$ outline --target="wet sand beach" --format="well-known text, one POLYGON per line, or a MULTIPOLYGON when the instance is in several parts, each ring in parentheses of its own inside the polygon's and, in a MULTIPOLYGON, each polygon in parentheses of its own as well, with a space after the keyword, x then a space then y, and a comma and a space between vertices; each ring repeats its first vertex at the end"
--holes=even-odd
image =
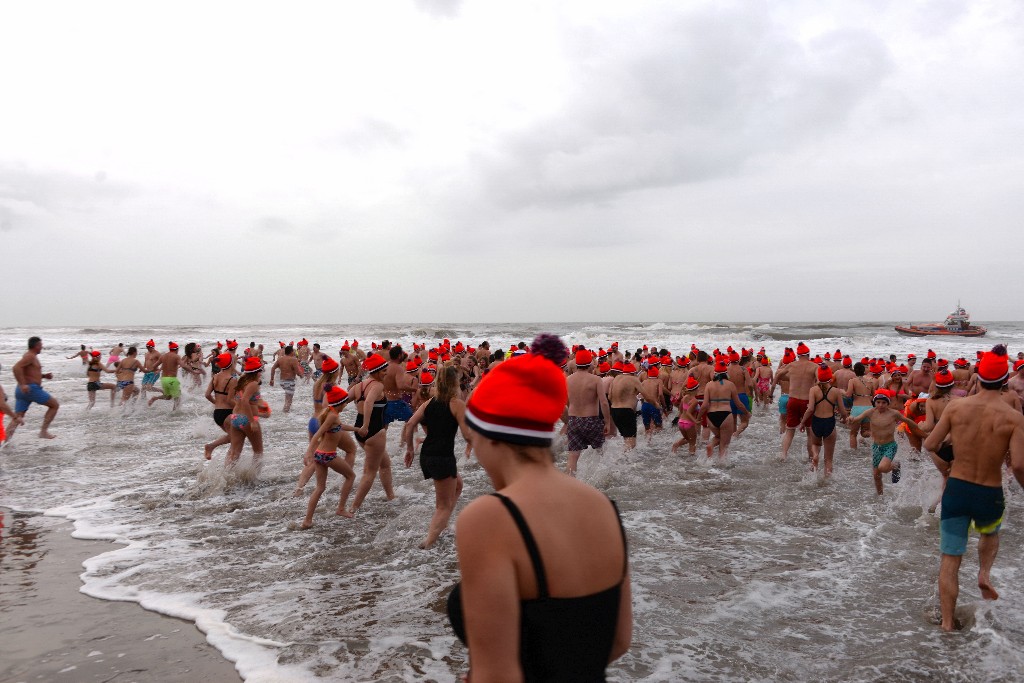
POLYGON ((79 592, 83 561, 114 548, 110 543, 72 539, 72 526, 67 520, 14 512, 0 507, 0 681, 140 681, 241 681, 233 666, 206 642, 205 636, 191 623, 150 612, 134 603, 97 600, 79 592))

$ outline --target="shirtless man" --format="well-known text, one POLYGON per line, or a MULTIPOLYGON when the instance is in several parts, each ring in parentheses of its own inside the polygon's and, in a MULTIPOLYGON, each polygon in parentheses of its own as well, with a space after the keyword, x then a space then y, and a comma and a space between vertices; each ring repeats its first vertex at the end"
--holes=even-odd
MULTIPOLYGON (((784 372, 789 382, 789 397, 786 410, 786 430, 782 441, 781 460, 785 461, 795 435, 795 431, 800 425, 809 404, 810 389, 816 382, 818 366, 810 361, 810 349, 801 341, 796 350, 797 360, 783 367, 779 372, 776 379, 777 383, 784 372)), ((813 459, 813 454, 809 439, 807 443, 808 460, 813 459)))
POLYGON ((853 404, 853 398, 845 395, 848 388, 850 380, 856 376, 853 370, 853 363, 849 355, 841 358, 838 369, 834 370, 834 386, 840 390, 842 402, 848 413, 853 404))
POLYGON ((56 438, 47 429, 58 412, 59 402, 41 388, 42 379, 52 380, 52 373, 42 373, 41 365, 37 357, 43 348, 42 339, 34 336, 28 340, 28 349, 21 359, 15 363, 12 370, 17 386, 15 393, 15 416, 5 441, 10 442, 17 427, 24 422, 23 418, 32 402, 47 406, 39 436, 48 439, 56 438))
POLYGON ((1018 360, 1013 364, 1014 372, 1008 382, 1008 389, 1015 392, 1022 402, 1024 402, 1024 360, 1018 360))
POLYGON ((141 399, 145 400, 147 391, 156 390, 156 382, 159 377, 158 371, 159 369, 160 354, 155 347, 155 342, 151 339, 146 344, 146 354, 143 361, 144 367, 144 374, 141 389, 141 399))
POLYGON ((318 380, 323 375, 322 368, 323 359, 325 355, 321 350, 320 343, 314 343, 312 352, 311 353, 311 362, 312 360, 314 370, 313 375, 313 381, 318 380))
POLYGON ((630 450, 636 446, 637 421, 636 416, 636 403, 638 394, 643 396, 644 400, 651 402, 656 401, 658 397, 645 391, 636 375, 637 369, 632 363, 626 362, 623 367, 621 374, 613 380, 610 390, 610 407, 611 417, 620 435, 624 438, 626 451, 630 450))
POLYGON ((362 377, 361 372, 360 362, 356 354, 352 353, 347 340, 340 349, 340 362, 347 375, 349 387, 360 381, 362 377))
POLYGON ((926 357, 919 370, 912 370, 907 378, 906 383, 909 388, 908 392, 912 397, 916 397, 920 394, 929 392, 933 379, 933 362, 931 358, 926 357))
POLYGON ((304 371, 293 353, 295 349, 287 345, 284 349, 284 355, 274 362, 271 369, 270 378, 270 386, 273 387, 275 382, 275 373, 279 368, 281 372, 281 386, 285 394, 285 399, 283 409, 283 413, 289 413, 291 408, 295 389, 295 375, 304 376, 304 371))
POLYGON ((753 378, 747 371, 745 366, 740 363, 740 355, 734 351, 729 354, 728 378, 736 387, 738 396, 746 411, 740 411, 739 406, 732 406, 733 417, 737 422, 734 437, 738 437, 748 426, 750 421, 750 410, 753 406, 749 396, 753 391, 753 378))
POLYGON ((662 403, 663 396, 659 365, 651 364, 646 372, 646 377, 641 383, 645 395, 657 397, 655 401, 645 399, 641 406, 641 419, 644 425, 646 438, 649 443, 654 433, 662 431, 663 425, 662 415, 664 407, 662 403))
MULTIPOLYGON (((711 380, 714 374, 713 358, 703 351, 698 351, 697 356, 697 363, 691 370, 689 376, 697 380, 699 387, 696 398, 698 402, 694 408, 694 413, 699 413, 704 399, 704 390, 706 386, 711 380)), ((706 420, 703 420, 703 434, 706 439, 709 431, 706 420)))
POLYGON ((111 348, 111 349, 107 359, 106 365, 110 366, 119 361, 125 349, 122 342, 111 348))
POLYGON ((139 360, 137 356, 137 347, 132 346, 128 349, 126 358, 122 359, 117 365, 116 375, 117 383, 117 389, 122 391, 122 396, 120 404, 123 407, 135 394, 139 393, 139 389, 135 385, 134 379, 136 372, 143 368, 143 364, 139 360))
POLYGON ((593 360, 592 354, 585 349, 577 352, 575 359, 576 370, 566 378, 568 419, 567 423, 568 457, 565 472, 574 477, 581 452, 589 447, 601 452, 605 437, 614 433, 610 409, 601 378, 590 372, 590 366, 593 360))
POLYGON ((1002 466, 1006 453, 1010 453, 1012 472, 1019 484, 1024 488, 1024 416, 1011 408, 1001 399, 1000 390, 1010 372, 1005 347, 997 346, 978 363, 979 392, 973 396, 950 402, 924 444, 929 451, 936 452, 948 434, 951 438, 956 457, 952 460, 946 487, 942 497, 939 590, 943 631, 954 629, 954 618, 959 589, 959 569, 967 544, 968 531, 972 522, 981 535, 978 547, 979 561, 978 586, 984 599, 995 600, 998 596, 990 581, 990 572, 998 551, 1000 529, 1005 505, 1002 483, 1002 466))
POLYGON ((384 391, 388 404, 384 411, 383 419, 385 427, 395 421, 407 422, 412 416, 411 403, 404 401, 402 394, 413 394, 420 388, 414 376, 405 372, 405 353, 400 345, 390 346, 387 352, 389 361, 383 379, 384 391))
POLYGON ((173 341, 168 344, 169 351, 160 356, 158 366, 161 373, 161 381, 162 395, 150 399, 147 404, 147 408, 158 400, 173 400, 172 410, 176 411, 180 405, 181 385, 177 376, 181 360, 178 352, 179 346, 173 341))
POLYGON ((307 340, 304 338, 298 342, 296 349, 296 357, 304 372, 304 384, 308 384, 312 378, 312 369, 309 362, 310 358, 310 351, 307 340))

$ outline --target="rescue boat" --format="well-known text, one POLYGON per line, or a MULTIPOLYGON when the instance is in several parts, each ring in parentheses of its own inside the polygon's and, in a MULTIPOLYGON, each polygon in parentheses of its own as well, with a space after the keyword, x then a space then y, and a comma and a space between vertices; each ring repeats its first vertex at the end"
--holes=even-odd
POLYGON ((945 336, 968 337, 980 337, 986 334, 987 328, 970 324, 970 316, 964 308, 958 303, 956 309, 946 317, 944 323, 938 323, 914 325, 910 324, 903 326, 898 325, 894 327, 895 331, 901 334, 909 336, 945 336))

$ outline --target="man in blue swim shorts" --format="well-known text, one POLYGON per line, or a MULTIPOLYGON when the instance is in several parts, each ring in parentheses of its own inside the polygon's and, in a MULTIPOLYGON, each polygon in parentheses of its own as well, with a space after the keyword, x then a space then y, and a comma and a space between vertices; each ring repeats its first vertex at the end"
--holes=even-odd
POLYGON ((48 432, 48 428, 60 408, 58 401, 41 388, 42 379, 52 380, 52 373, 42 373, 38 356, 43 347, 41 338, 33 336, 28 341, 28 350, 12 369, 17 385, 15 393, 15 413, 19 420, 12 421, 5 441, 10 441, 17 427, 21 423, 30 405, 34 403, 46 406, 48 410, 44 416, 39 436, 48 440, 56 437, 48 432))
POLYGON ((411 394, 419 389, 418 383, 414 376, 405 372, 405 363, 407 356, 400 345, 394 345, 388 351, 388 366, 383 381, 387 405, 384 411, 383 420, 385 426, 395 421, 407 422, 412 416, 413 412, 410 404, 402 398, 403 394, 411 394))
POLYGON ((1024 416, 1001 399, 1001 389, 1009 377, 1009 366, 1005 346, 998 345, 978 362, 979 393, 951 402, 923 444, 928 451, 937 452, 948 435, 951 439, 956 455, 952 462, 946 487, 942 497, 939 590, 942 630, 951 631, 955 626, 955 609, 959 591, 959 570, 967 545, 969 528, 973 526, 981 534, 978 546, 979 566, 978 585, 982 598, 993 601, 999 597, 990 580, 990 572, 997 554, 1004 506, 1002 483, 1002 463, 1009 450, 1014 477, 1024 488, 1024 416))

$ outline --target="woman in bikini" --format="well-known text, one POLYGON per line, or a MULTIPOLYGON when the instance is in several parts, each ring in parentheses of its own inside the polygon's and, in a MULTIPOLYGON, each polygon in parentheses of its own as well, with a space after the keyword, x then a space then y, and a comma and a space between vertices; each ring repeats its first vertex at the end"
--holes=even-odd
POLYGON ((214 362, 219 371, 211 375, 211 381, 206 389, 205 398, 214 405, 213 418, 218 427, 224 431, 224 435, 204 446, 204 456, 206 460, 211 460, 215 448, 231 442, 230 430, 227 420, 231 414, 234 403, 233 397, 236 391, 237 377, 230 370, 232 363, 232 356, 228 353, 223 353, 218 355, 214 362))
POLYGON ((821 450, 824 445, 824 476, 827 478, 831 476, 833 468, 833 457, 837 435, 835 429, 836 422, 835 415, 837 409, 844 423, 848 416, 847 411, 841 400, 842 392, 831 384, 833 377, 832 370, 824 364, 817 370, 817 384, 810 388, 808 406, 801 420, 801 431, 805 431, 809 423, 811 430, 808 435, 811 453, 811 472, 817 471, 821 450))
POLYGON ((322 396, 327 405, 321 412, 318 418, 319 427, 309 443, 303 459, 305 465, 314 467, 316 477, 316 484, 308 502, 306 515, 301 525, 302 530, 312 527, 315 509, 326 487, 328 469, 334 470, 343 476, 339 503, 336 510, 336 515, 348 518, 354 517, 345 507, 355 479, 353 468, 346 460, 336 457, 340 438, 356 428, 340 423, 340 412, 349 399, 348 393, 339 386, 331 386, 322 396))
POLYGON ((137 347, 131 345, 127 352, 127 357, 117 363, 116 368, 117 390, 123 391, 120 405, 123 406, 136 394, 140 392, 134 383, 135 373, 144 367, 137 357, 137 347))
MULTIPOLYGON (((319 416, 323 409, 324 396, 333 387, 337 385, 342 367, 338 361, 325 354, 321 366, 321 375, 313 385, 313 415, 308 422, 307 430, 311 442, 321 427, 319 416)), ((357 448, 354 440, 348 431, 335 432, 333 439, 335 446, 341 448, 344 453, 344 460, 350 468, 354 468, 357 448)), ((301 472, 293 495, 300 496, 305 486, 316 470, 313 464, 305 462, 301 472)), ((344 500, 347 501, 347 491, 344 500)))
POLYGON ((111 408, 114 404, 116 391, 116 385, 111 383, 102 382, 102 373, 105 372, 113 373, 117 371, 110 369, 103 364, 100 359, 101 355, 99 351, 93 351, 86 369, 88 400, 88 404, 87 408, 90 409, 94 406, 96 398, 96 392, 100 390, 110 390, 110 398, 111 408))
POLYGON ((350 511, 353 515, 357 512, 379 473, 381 482, 387 500, 393 500, 395 496, 392 484, 392 473, 390 459, 386 449, 386 441, 387 431, 382 419, 387 403, 387 398, 384 392, 383 377, 389 363, 377 353, 371 353, 361 365, 369 377, 353 387, 351 394, 359 412, 354 426, 356 439, 363 448, 365 457, 363 473, 350 511))
POLYGON ((679 413, 677 425, 681 433, 681 437, 671 446, 674 453, 683 443, 688 443, 689 455, 696 455, 697 443, 697 428, 698 419, 696 415, 698 408, 698 403, 696 397, 696 392, 700 385, 698 380, 691 376, 686 380, 684 393, 680 397, 678 401, 679 413))
POLYGON ((233 412, 228 416, 230 447, 226 462, 227 465, 233 465, 240 456, 246 440, 248 440, 253 451, 254 461, 258 461, 263 452, 262 432, 257 414, 260 400, 261 402, 260 387, 264 366, 257 357, 249 357, 245 359, 242 373, 236 384, 234 392, 233 412))
MULTIPOLYGON (((706 415, 719 450, 719 462, 725 462, 729 445, 736 427, 733 417, 733 407, 737 407, 742 415, 749 416, 749 412, 744 404, 740 401, 737 389, 734 383, 728 379, 728 364, 720 359, 715 365, 712 380, 705 386, 705 399, 700 411, 701 418, 706 415)), ((711 460, 716 442, 710 439, 707 446, 707 457, 711 460)))

